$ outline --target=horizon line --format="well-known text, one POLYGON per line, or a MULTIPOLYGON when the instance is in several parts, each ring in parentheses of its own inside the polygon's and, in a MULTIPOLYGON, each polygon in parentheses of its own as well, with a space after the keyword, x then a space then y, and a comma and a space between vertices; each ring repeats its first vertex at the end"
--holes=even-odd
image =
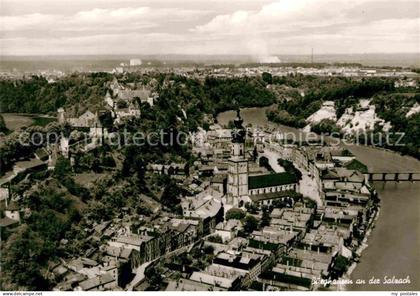
MULTIPOLYGON (((264 54, 260 55, 256 54, 241 54, 229 53, 217 54, 219 53, 211 54, 207 54, 193 53, 189 54, 177 53, 161 53, 157 54, 149 53, 148 54, 144 53, 143 54, 137 53, 112 53, 107 54, 103 53, 99 54, 88 53, 84 54, 64 54, 58 53, 56 54, 34 54, 28 55, 22 54, 0 54, 0 57, 50 57, 73 56, 125 56, 129 55, 136 56, 197 56, 229 56, 252 57, 259 57, 282 56, 311 56, 311 53, 306 54, 286 53, 282 53, 264 54)), ((419 55, 420 57, 420 52, 366 52, 344 53, 336 53, 332 52, 330 53, 314 53, 313 56, 334 55, 344 55, 348 56, 355 55, 393 55, 397 54, 402 55, 419 55)))

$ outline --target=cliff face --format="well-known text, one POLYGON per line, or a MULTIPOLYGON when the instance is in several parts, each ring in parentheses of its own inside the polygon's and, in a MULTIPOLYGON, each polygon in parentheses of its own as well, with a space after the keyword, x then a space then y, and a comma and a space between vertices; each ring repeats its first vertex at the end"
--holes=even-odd
POLYGON ((319 110, 312 114, 306 119, 307 125, 304 130, 309 132, 313 126, 324 120, 328 120, 334 122, 339 130, 343 133, 349 134, 353 134, 357 132, 364 132, 374 130, 375 126, 380 126, 385 132, 390 130, 392 126, 391 123, 386 121, 378 116, 375 105, 371 105, 371 100, 367 99, 360 99, 357 105, 347 108, 342 116, 337 117, 337 112, 333 101, 325 101, 319 110))

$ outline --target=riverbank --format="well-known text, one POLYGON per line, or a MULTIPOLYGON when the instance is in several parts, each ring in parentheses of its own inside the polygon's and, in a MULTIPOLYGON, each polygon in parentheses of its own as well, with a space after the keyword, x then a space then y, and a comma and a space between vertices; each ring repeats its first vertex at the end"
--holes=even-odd
MULTIPOLYGON (((359 259, 360 258, 361 258, 364 250, 369 246, 368 244, 368 240, 371 235, 373 230, 380 215, 380 206, 377 211, 375 213, 371 218, 368 225, 368 228, 361 244, 356 250, 355 252, 359 259)), ((349 286, 343 285, 338 287, 338 290, 345 291, 349 291, 353 290, 350 287, 357 285, 358 285, 358 279, 353 279, 351 276, 354 270, 356 269, 359 262, 353 262, 349 267, 347 271, 343 276, 342 279, 346 281, 349 280, 353 281, 353 284, 349 286)))
POLYGON ((363 256, 350 276, 354 281, 358 279, 363 279, 368 283, 365 285, 353 285, 347 288, 350 290, 366 290, 377 291, 386 290, 390 291, 395 290, 420 290, 420 282, 418 265, 420 267, 420 240, 419 236, 420 230, 420 200, 419 196, 420 188, 420 183, 400 182, 402 183, 392 182, 374 182, 375 187, 381 199, 381 213, 376 221, 369 237, 368 243, 363 250, 363 256), (385 277, 391 278, 394 276, 397 278, 405 278, 410 275, 411 284, 388 284, 372 285, 367 282, 374 277, 382 282, 385 277))

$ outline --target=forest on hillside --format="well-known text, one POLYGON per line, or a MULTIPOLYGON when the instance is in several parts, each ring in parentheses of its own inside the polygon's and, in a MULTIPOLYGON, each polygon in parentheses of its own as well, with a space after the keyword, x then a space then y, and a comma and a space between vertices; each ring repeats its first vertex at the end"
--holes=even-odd
MULTIPOLYGON (((0 80, 0 108, 1 112, 54 114, 59 107, 71 109, 76 116, 87 110, 99 110, 103 107, 105 94, 109 89, 109 83, 116 77, 121 84, 139 82, 150 87, 159 97, 153 110, 144 104, 141 121, 137 124, 144 129, 156 129, 175 128, 185 131, 194 131, 199 126, 207 127, 206 115, 215 116, 220 112, 241 107, 259 107, 277 104, 277 109, 267 112, 268 119, 274 122, 300 128, 306 126, 306 119, 320 108, 324 101, 331 100, 335 102, 337 119, 341 116, 347 108, 356 106, 361 98, 369 98, 376 107, 378 116, 392 124, 392 132, 405 132, 403 147, 387 147, 419 158, 420 138, 419 134, 420 124, 419 113, 409 117, 404 116, 415 103, 420 103, 420 90, 416 88, 394 88, 395 78, 375 78, 324 77, 296 74, 284 76, 274 76, 264 72, 261 77, 217 78, 209 76, 202 80, 174 74, 153 73, 149 74, 130 73, 116 76, 108 73, 77 73, 61 78, 51 84, 43 77, 34 76, 28 79, 12 80, 0 80), (184 118, 182 110, 188 117, 184 118)), ((338 130, 333 121, 326 121, 314 127, 314 131, 329 132, 338 130)))
MULTIPOLYGON (((371 104, 375 106, 376 113, 379 118, 391 123, 392 127, 389 133, 391 139, 389 143, 396 143, 399 137, 399 133, 404 133, 400 146, 390 145, 383 147, 411 155, 420 159, 420 113, 409 116, 405 116, 412 106, 420 103, 420 89, 412 87, 400 88, 394 88, 395 78, 357 78, 335 77, 320 77, 297 75, 291 75, 280 77, 265 77, 275 85, 304 91, 305 95, 301 95, 296 91, 292 93, 289 89, 288 96, 279 102, 277 110, 270 110, 267 114, 268 119, 274 122, 299 128, 303 128, 307 124, 306 119, 312 114, 319 110, 325 101, 335 101, 337 119, 341 117, 347 108, 352 107, 356 108, 360 99, 371 99, 371 104)), ((322 122, 312 127, 312 131, 319 133, 331 133, 340 131, 333 120, 323 120, 322 122)), ((381 130, 375 126, 375 130, 367 131, 369 134, 368 141, 378 143, 377 139, 381 130)))

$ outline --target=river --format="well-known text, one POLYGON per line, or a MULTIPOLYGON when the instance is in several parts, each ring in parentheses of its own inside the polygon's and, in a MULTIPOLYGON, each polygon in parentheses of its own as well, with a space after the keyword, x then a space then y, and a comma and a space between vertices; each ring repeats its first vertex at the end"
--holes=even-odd
MULTIPOLYGON (((420 182, 413 183, 407 182, 375 182, 374 184, 381 198, 381 211, 375 226, 368 240, 368 247, 363 251, 360 262, 352 273, 351 278, 354 282, 358 279, 364 279, 367 284, 347 286, 347 290, 420 290, 420 278, 419 274, 420 264, 420 182), (368 282, 373 277, 383 280, 385 276, 400 278, 410 277, 411 284, 404 285, 386 284, 373 285, 368 282)), ((420 161, 408 156, 402 156, 393 152, 371 147, 351 145, 347 148, 361 161, 371 169, 379 170, 383 169, 392 170, 411 170, 420 171, 420 161)), ((255 126, 275 126, 283 132, 302 133, 296 129, 267 122, 265 114, 266 108, 245 108, 240 111, 245 123, 255 126)), ((219 114, 218 121, 221 125, 226 124, 236 116, 235 111, 228 111, 219 114)))

